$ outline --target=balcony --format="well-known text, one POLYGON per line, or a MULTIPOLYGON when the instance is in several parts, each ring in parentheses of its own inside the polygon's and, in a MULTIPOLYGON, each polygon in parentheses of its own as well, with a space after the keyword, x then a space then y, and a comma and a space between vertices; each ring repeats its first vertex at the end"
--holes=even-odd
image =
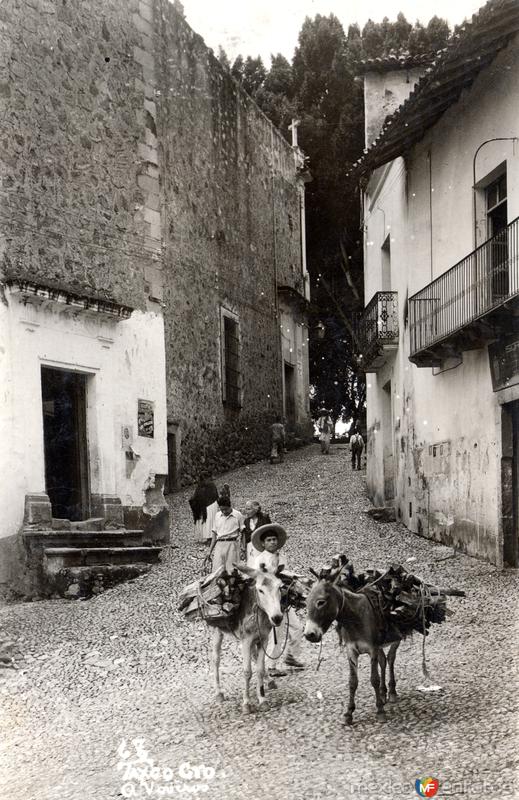
POLYGON ((410 329, 410 361, 421 367, 441 366, 447 358, 460 356, 463 351, 484 347, 504 333, 511 333, 519 320, 519 217, 491 238, 442 275, 409 299, 410 329))
POLYGON ((386 363, 388 352, 395 350, 398 345, 398 297, 397 292, 383 291, 375 294, 361 315, 357 323, 356 330, 362 357, 360 367, 366 372, 376 372, 386 363))

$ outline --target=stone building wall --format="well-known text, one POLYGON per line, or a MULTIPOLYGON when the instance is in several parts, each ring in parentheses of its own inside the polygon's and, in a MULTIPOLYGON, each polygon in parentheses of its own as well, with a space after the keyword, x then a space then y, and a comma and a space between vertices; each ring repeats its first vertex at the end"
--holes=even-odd
POLYGON ((240 88, 172 5, 159 0, 7 0, 0 5, 0 232, 0 279, 20 278, 114 301, 139 310, 164 314, 167 375, 168 422, 177 428, 181 441, 181 482, 190 483, 205 467, 217 472, 267 455, 266 430, 274 415, 283 411, 282 364, 277 285, 289 285, 303 292, 299 183, 293 149, 240 88), (222 403, 221 348, 221 307, 239 318, 243 402, 239 411, 222 403))
POLYGON ((42 367, 81 375, 84 421, 74 420, 76 434, 82 437, 82 516, 109 516, 108 507, 140 510, 167 469, 164 330, 160 292, 161 242, 156 145, 151 131, 153 104, 148 101, 149 85, 154 82, 145 30, 154 10, 144 1, 132 8, 124 0, 7 0, 0 5, 0 357, 0 475, 9 476, 0 489, 4 523, 0 532, 0 585, 14 576, 20 565, 19 534, 24 524, 52 525, 47 472, 42 367), (137 411, 143 399, 154 407, 153 437, 139 436, 137 411), (35 522, 26 499, 36 498, 46 515, 35 522), (133 450, 122 436, 122 428, 129 432, 133 450), (108 304, 88 302, 91 297, 112 301, 108 304))
POLYGON ((8 234, 1 240, 0 263, 3 275, 26 277, 66 287, 77 292, 109 298, 133 307, 146 307, 145 267, 160 257, 160 244, 150 238, 145 213, 147 191, 139 185, 139 175, 147 168, 138 147, 145 139, 143 66, 134 55, 141 42, 139 29, 122 0, 90 0, 80 3, 69 0, 5 0, 0 9, 1 212, 0 227, 8 234))
POLYGON ((171 6, 164 5, 161 28, 156 27, 157 51, 160 55, 160 98, 157 124, 163 197, 163 225, 165 233, 165 313, 167 352, 168 419, 179 424, 182 438, 182 482, 189 483, 205 468, 215 473, 268 455, 268 428, 275 414, 283 412, 280 324, 276 286, 284 284, 303 290, 302 277, 299 187, 293 150, 171 6), (242 410, 226 408, 221 399, 220 307, 237 314, 240 327, 242 410))

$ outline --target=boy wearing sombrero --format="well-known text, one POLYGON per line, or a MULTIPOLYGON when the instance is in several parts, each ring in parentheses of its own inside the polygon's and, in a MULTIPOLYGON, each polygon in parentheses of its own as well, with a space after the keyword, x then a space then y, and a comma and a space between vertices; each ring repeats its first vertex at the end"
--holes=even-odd
MULTIPOLYGON (((289 607, 280 626, 276 630, 271 632, 267 649, 268 655, 265 662, 268 669, 269 677, 280 677, 287 674, 277 668, 277 662, 285 650, 284 662, 286 666, 296 669, 304 669, 304 665, 299 659, 303 634, 303 627, 293 608, 289 607)), ((253 566, 257 569, 265 568, 270 572, 276 572, 280 565, 286 566, 286 558, 281 556, 280 551, 286 542, 287 536, 286 532, 282 526, 276 523, 270 523, 257 528, 252 534, 251 542, 258 554, 255 559, 253 566)))

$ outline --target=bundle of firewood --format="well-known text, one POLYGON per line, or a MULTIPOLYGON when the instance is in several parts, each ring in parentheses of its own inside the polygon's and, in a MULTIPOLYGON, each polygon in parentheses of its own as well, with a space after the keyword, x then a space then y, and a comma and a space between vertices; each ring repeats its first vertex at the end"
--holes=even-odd
POLYGON ((332 557, 329 565, 324 565, 318 573, 312 569, 310 570, 315 577, 320 580, 333 580, 336 584, 352 591, 356 591, 363 587, 367 582, 365 576, 359 576, 355 575, 353 564, 344 554, 338 554, 332 557))
POLYGON ((296 609, 304 609, 306 605, 306 600, 312 584, 311 580, 295 574, 283 571, 277 574, 282 581, 281 598, 282 611, 290 606, 296 609))
POLYGON ((240 606, 243 586, 245 585, 245 577, 236 569, 229 573, 225 571, 224 567, 220 567, 217 571, 188 585, 180 594, 178 608, 188 620, 199 618, 204 619, 208 624, 219 625, 226 624, 232 621, 240 606))
POLYGON ((377 606, 388 626, 395 626, 404 637, 415 631, 427 635, 432 623, 440 624, 453 613, 446 607, 446 596, 455 596, 464 597, 465 593, 461 590, 440 588, 427 584, 420 578, 407 571, 402 565, 393 564, 384 572, 372 568, 356 575, 352 564, 344 554, 338 554, 332 558, 331 563, 321 569, 320 574, 314 573, 320 579, 333 580, 337 586, 357 592, 361 591, 367 594, 377 606))
MULTIPOLYGON (((185 587, 179 597, 178 608, 187 620, 203 619, 209 624, 224 626, 232 623, 240 606, 243 589, 247 581, 247 577, 236 569, 229 573, 222 567, 205 577, 201 578, 185 587)), ((281 599, 281 606, 284 612, 290 605, 297 609, 301 609, 305 607, 307 596, 311 587, 312 581, 290 572, 278 572, 277 576, 282 580, 281 599)))

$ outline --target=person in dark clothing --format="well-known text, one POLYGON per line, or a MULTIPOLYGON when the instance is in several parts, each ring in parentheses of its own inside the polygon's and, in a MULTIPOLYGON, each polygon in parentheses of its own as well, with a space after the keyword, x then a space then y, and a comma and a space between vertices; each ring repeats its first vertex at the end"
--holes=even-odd
POLYGON ((279 414, 275 421, 271 426, 271 452, 270 459, 271 463, 281 463, 284 459, 284 455, 286 435, 285 429, 282 418, 279 414))
POLYGON ((192 511, 194 523, 194 534, 195 540, 205 542, 211 539, 214 520, 218 507, 217 501, 218 495, 217 489, 210 475, 205 475, 200 479, 193 496, 188 500, 192 511))
POLYGON ((350 448, 352 456, 352 469, 355 470, 356 469, 361 470, 361 460, 362 454, 364 447, 364 442, 363 438, 357 428, 355 432, 350 439, 350 448))

